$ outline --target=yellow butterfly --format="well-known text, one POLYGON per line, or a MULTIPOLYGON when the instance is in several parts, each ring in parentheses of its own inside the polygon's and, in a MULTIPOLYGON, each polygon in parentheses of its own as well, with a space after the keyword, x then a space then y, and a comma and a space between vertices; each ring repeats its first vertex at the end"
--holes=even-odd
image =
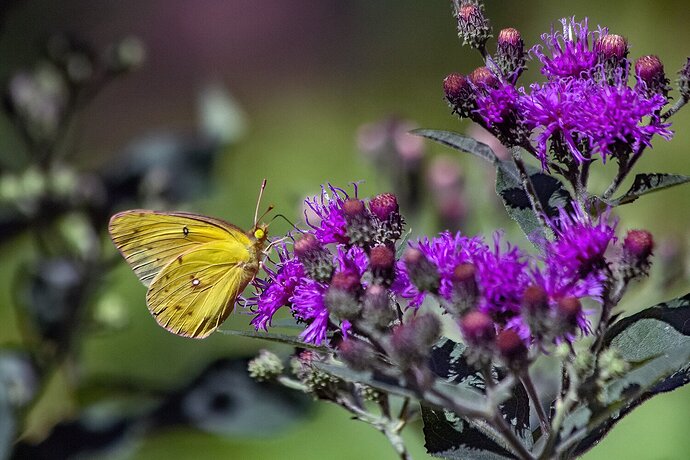
POLYGON ((144 285, 148 287, 146 298, 148 308, 158 324, 174 334, 194 338, 206 338, 232 313, 236 299, 259 271, 261 258, 267 237, 267 224, 257 224, 257 213, 252 231, 246 232, 234 225, 219 219, 183 212, 162 212, 147 210, 128 210, 114 215, 110 220, 109 231, 112 241, 144 285))

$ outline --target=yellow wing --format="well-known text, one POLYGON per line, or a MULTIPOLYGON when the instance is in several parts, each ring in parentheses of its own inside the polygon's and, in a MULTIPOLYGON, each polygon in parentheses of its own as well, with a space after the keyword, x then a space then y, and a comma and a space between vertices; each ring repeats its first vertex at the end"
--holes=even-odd
POLYGON ((178 212, 169 213, 144 210, 131 210, 116 214, 110 219, 109 232, 114 243, 142 283, 148 287, 161 270, 182 254, 214 241, 228 241, 246 247, 250 244, 250 239, 241 229, 225 221, 203 216, 178 212))
POLYGON ((194 248, 182 254, 161 270, 152 282, 146 296, 148 308, 158 323, 172 333, 193 338, 204 338, 216 329, 227 317, 233 309, 236 299, 259 270, 259 261, 249 251, 246 245, 233 240, 210 242, 194 248))

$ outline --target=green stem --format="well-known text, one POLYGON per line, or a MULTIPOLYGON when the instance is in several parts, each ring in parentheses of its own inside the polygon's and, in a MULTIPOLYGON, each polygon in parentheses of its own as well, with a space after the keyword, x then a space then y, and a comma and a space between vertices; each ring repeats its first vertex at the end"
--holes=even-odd
POLYGON ((518 148, 512 148, 511 151, 513 159, 520 175, 523 188, 528 197, 533 210, 539 219, 545 229, 551 229, 546 218, 546 214, 539 199, 535 188, 528 174, 518 148))
POLYGON ((527 368, 520 376, 520 380, 525 388, 529 397, 531 400, 534 406, 540 421, 541 428, 544 436, 548 436, 550 432, 550 425, 548 417, 545 411, 539 395, 529 374, 529 370, 527 368))
POLYGON ((661 115, 661 119, 662 121, 666 121, 668 119, 680 110, 683 106, 687 104, 688 100, 687 98, 683 97, 681 97, 668 111, 661 115))

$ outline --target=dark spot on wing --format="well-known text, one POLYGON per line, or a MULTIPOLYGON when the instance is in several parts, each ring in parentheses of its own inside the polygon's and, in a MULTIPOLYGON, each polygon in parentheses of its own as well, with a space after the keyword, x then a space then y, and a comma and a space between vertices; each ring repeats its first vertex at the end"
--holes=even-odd
POLYGON ((189 230, 187 226, 184 226, 183 229, 183 233, 185 237, 189 235, 189 230))
POLYGON ((183 262, 183 258, 182 255, 179 255, 177 258, 178 263, 182 264, 181 263, 183 262))

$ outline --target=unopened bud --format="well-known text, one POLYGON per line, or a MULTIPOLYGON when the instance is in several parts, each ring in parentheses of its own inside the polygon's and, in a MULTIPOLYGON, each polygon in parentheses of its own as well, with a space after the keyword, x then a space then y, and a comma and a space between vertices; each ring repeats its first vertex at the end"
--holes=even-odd
POLYGON ((484 66, 477 68, 471 72, 468 78, 471 83, 476 87, 480 89, 491 88, 497 87, 500 83, 498 79, 490 69, 484 66))
POLYGON ((458 35, 463 41, 463 45, 466 44, 474 48, 479 49, 483 48, 486 42, 491 35, 491 28, 488 20, 485 16, 483 10, 483 5, 471 0, 466 0, 461 2, 460 6, 457 12, 458 28, 458 35))
POLYGON ((597 39, 594 45, 594 49, 601 61, 612 59, 618 61, 619 61, 627 57, 628 53, 628 44, 626 39, 620 35, 612 34, 606 34, 597 39))
POLYGON ((407 369, 417 364, 421 364, 428 356, 432 345, 437 341, 440 336, 441 326, 440 322, 435 315, 426 313, 415 317, 409 322, 396 327, 393 331, 391 339, 392 354, 402 369, 407 369))
POLYGON ((251 377, 260 382, 272 380, 281 375, 284 369, 283 363, 278 356, 273 353, 266 350, 261 350, 258 356, 250 361, 248 364, 248 372, 251 377))
POLYGON ((638 82, 638 86, 643 81, 645 92, 650 95, 657 94, 662 94, 665 98, 668 94, 669 89, 662 62, 657 56, 652 55, 648 55, 639 58, 635 63, 635 70, 638 82))
POLYGON ((369 209, 378 221, 378 241, 383 243, 393 245, 401 237, 404 223, 401 215, 399 209, 397 197, 393 194, 389 193, 383 193, 372 198, 369 203, 369 209))
POLYGON ((513 82, 524 68, 525 64, 524 51, 524 44, 520 32, 514 28, 508 28, 500 30, 497 40, 497 50, 495 58, 495 62, 497 66, 501 71, 503 75, 509 78, 513 82))
POLYGON ((561 328, 560 334, 569 333, 573 333, 577 328, 579 324, 579 319, 582 314, 582 306, 580 301, 575 297, 566 297, 559 300, 556 307, 556 322, 561 328))
POLYGON ((338 350, 339 357, 352 369, 356 371, 363 371, 371 369, 372 365, 375 361, 375 357, 373 351, 369 345, 357 339, 350 338, 340 343, 338 350))
POLYGON ((451 278, 453 285, 453 298, 450 305, 454 310, 450 314, 461 315, 467 312, 474 309, 476 305, 479 292, 476 278, 477 274, 477 270, 475 265, 471 263, 458 264, 454 270, 451 278))
POLYGON ((528 357, 528 351, 527 347, 516 331, 510 329, 506 329, 497 334, 496 341, 497 348, 501 356, 509 367, 518 369, 523 368, 527 361, 528 357))
POLYGON ((475 107, 475 98, 474 91, 466 77, 458 73, 451 73, 444 79, 443 83, 444 95, 454 113, 463 118, 469 117, 472 111, 475 107))
POLYGON ((366 247, 370 246, 374 239, 375 235, 375 229, 372 224, 370 217, 363 201, 355 198, 349 198, 343 203, 342 207, 345 219, 347 224, 346 231, 349 241, 353 244, 362 247, 366 247))
POLYGON ((549 308, 549 300, 548 295, 542 287, 535 285, 531 285, 524 290, 522 303, 523 307, 531 314, 545 314, 549 308))
POLYGON ((377 329, 385 330, 396 318, 396 313, 392 307, 387 289, 382 286, 375 284, 368 286, 364 295, 363 309, 362 316, 365 323, 370 325, 377 329))
POLYGON ((372 247, 370 254, 370 267, 373 277, 375 283, 388 286, 393 282, 395 263, 395 255, 392 249, 383 245, 372 247))
POLYGON ((358 295, 361 288, 360 277, 356 272, 348 270, 334 274, 324 300, 328 311, 341 320, 353 320, 357 318, 361 310, 361 306, 358 300, 358 295))
POLYGON ((654 247, 654 243, 653 238, 650 232, 643 230, 632 230, 628 232, 623 243, 623 256, 624 262, 629 273, 630 278, 634 278, 638 276, 647 274, 651 263, 651 258, 654 247))
POLYGON ((460 326, 464 339, 468 345, 475 346, 485 347, 494 342, 496 335, 494 321, 486 314, 478 311, 474 311, 465 315, 460 322, 460 326))
POLYGON ((331 279, 334 269, 332 256, 328 250, 318 241, 314 235, 307 233, 294 243, 294 251, 297 258, 303 266, 307 275, 316 281, 325 282, 331 279))
POLYGON ((419 249, 409 248, 404 252, 404 262, 408 272, 410 279, 417 289, 424 292, 430 292, 435 293, 439 290, 440 276, 436 267, 419 249))

